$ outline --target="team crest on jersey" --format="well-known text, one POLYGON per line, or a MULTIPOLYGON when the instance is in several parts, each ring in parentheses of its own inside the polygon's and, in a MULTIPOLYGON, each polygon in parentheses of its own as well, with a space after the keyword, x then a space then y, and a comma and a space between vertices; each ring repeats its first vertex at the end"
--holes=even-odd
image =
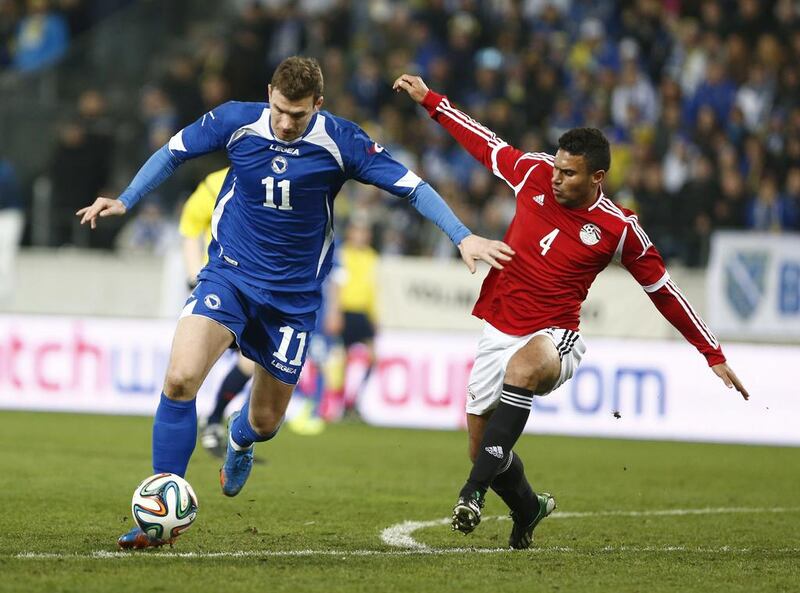
POLYGON ((385 147, 383 147, 377 143, 373 142, 370 146, 368 150, 369 154, 377 154, 383 151, 385 147))
POLYGON ((601 235, 599 228, 593 224, 589 223, 584 225, 581 229, 579 233, 581 241, 585 244, 589 246, 595 245, 600 241, 601 235))
POLYGON ((273 158, 271 162, 271 167, 274 172, 278 174, 282 174, 286 171, 288 167, 288 163, 285 157, 279 155, 273 158))
POLYGON ((204 297, 204 303, 209 309, 216 310, 221 306, 221 300, 219 296, 215 294, 209 294, 204 297))

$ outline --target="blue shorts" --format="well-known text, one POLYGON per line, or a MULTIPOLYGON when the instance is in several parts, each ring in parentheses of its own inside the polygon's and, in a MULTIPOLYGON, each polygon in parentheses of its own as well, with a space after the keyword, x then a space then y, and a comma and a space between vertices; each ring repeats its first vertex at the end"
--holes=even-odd
POLYGON ((305 359, 316 318, 316 311, 286 312, 296 309, 298 295, 260 289, 241 282, 234 283, 229 278, 206 267, 202 273, 200 281, 187 300, 181 316, 200 315, 211 319, 230 330, 238 346, 246 357, 258 364, 283 383, 294 385, 298 380, 305 359))

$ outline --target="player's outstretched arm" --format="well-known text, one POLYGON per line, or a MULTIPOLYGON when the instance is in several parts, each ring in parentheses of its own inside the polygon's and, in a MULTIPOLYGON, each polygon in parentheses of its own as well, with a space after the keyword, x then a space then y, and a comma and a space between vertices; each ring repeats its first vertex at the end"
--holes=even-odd
POLYGON ((711 367, 712 371, 719 377, 720 377, 728 388, 735 388, 742 396, 744 400, 749 400, 749 393, 738 378, 732 369, 728 365, 727 363, 721 363, 711 367))
POLYGON ((458 246, 462 259, 470 272, 474 274, 476 270, 475 261, 482 260, 498 270, 503 270, 502 262, 508 262, 515 253, 511 247, 502 241, 492 240, 476 235, 470 234, 461 241, 458 246))
POLYGON ((494 174, 513 187, 517 187, 528 175, 531 169, 541 164, 542 160, 538 154, 527 154, 520 150, 509 145, 488 128, 451 104, 447 98, 430 89, 420 77, 403 73, 392 85, 396 92, 404 91, 416 102, 426 109, 429 115, 436 121, 466 150, 479 162, 494 174))
POLYGON ((82 225, 88 222, 93 230, 96 228, 97 218, 102 217, 123 215, 128 211, 123 202, 118 199, 113 199, 102 197, 98 197, 92 205, 83 208, 77 211, 76 215, 81 217, 80 225, 82 225))

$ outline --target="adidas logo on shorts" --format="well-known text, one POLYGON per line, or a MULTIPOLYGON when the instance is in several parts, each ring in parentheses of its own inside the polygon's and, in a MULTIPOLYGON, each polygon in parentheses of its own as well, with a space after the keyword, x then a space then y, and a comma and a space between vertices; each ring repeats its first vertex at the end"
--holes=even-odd
POLYGON ((485 448, 485 451, 491 455, 499 459, 503 459, 503 450, 501 446, 490 446, 485 448))

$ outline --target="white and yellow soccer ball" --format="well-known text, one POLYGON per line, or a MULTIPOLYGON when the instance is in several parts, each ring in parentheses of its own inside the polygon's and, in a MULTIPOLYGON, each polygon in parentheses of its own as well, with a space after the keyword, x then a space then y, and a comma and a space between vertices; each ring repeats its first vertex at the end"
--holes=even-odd
POLYGON ((190 484, 180 476, 170 473, 160 473, 147 478, 138 485, 133 494, 131 506, 133 518, 137 525, 149 536, 162 541, 170 542, 188 529, 196 519, 198 508, 198 499, 190 484))

